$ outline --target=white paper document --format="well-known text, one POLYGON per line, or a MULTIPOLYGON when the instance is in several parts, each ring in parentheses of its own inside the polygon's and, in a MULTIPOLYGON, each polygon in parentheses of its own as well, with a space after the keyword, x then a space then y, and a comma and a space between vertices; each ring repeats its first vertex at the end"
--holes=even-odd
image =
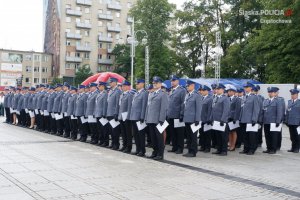
POLYGON ((89 115, 88 118, 88 123, 96 123, 97 121, 97 119, 91 115, 89 115))
POLYGON ((146 127, 147 127, 146 123, 144 123, 146 122, 142 123, 139 121, 137 122, 136 122, 138 130, 140 131, 144 129, 146 127))
POLYGON ((174 119, 174 128, 176 128, 185 127, 185 123, 184 122, 180 122, 180 120, 178 119, 174 119))
POLYGON ((64 116, 68 116, 67 112, 64 112, 64 116))
POLYGON ((40 110, 40 114, 43 115, 44 115, 44 112, 40 110))
POLYGON ((228 123, 230 131, 231 130, 233 130, 241 126, 239 126, 239 121, 236 121, 235 125, 233 122, 230 122, 228 123))
POLYGON ((122 120, 125 121, 127 118, 128 112, 124 112, 120 115, 122 116, 122 120))
POLYGON ((51 117, 54 119, 55 118, 55 114, 53 113, 51 113, 51 117))
POLYGON ((38 109, 35 109, 35 114, 39 114, 39 113, 38 109))
POLYGON ((113 129, 117 127, 120 123, 120 122, 115 120, 114 118, 113 120, 109 121, 110 124, 113 129))
POLYGON ((55 119, 58 120, 62 119, 63 118, 63 114, 60 114, 56 113, 55 115, 55 119))
POLYGON ((260 124, 255 124, 253 127, 252 124, 247 124, 246 128, 246 132, 257 132, 258 130, 258 125, 260 124))
POLYGON ((49 116, 49 112, 46 110, 44 110, 44 116, 49 116))
POLYGON ((219 131, 225 131, 226 125, 226 124, 225 122, 223 126, 222 127, 219 121, 215 121, 214 120, 212 129, 219 131))
POLYGON ((25 109, 25 113, 29 113, 29 110, 27 109, 25 109))
POLYGON ((299 127, 298 125, 297 130, 298 135, 300 135, 300 125, 299 127))
POLYGON ((206 132, 212 129, 212 126, 207 124, 204 124, 203 131, 206 132))
POLYGON ((89 120, 84 118, 86 117, 82 116, 80 117, 81 121, 82 124, 89 122, 87 121, 89 120))
POLYGON ((156 128, 157 128, 160 133, 162 134, 164 130, 168 127, 169 123, 166 121, 164 121, 163 125, 157 124, 156 128))
POLYGON ((271 123, 270 126, 270 131, 279 132, 280 132, 282 128, 282 124, 279 124, 278 128, 277 126, 276 128, 276 123, 271 123))
POLYGON ((73 119, 73 120, 78 118, 73 115, 71 115, 71 119, 73 119))
POLYGON ((29 111, 30 118, 36 117, 35 116, 35 115, 33 111, 29 111))
POLYGON ((16 114, 20 115, 20 112, 18 111, 16 111, 16 114))
POLYGON ((108 122, 108 120, 107 119, 102 117, 102 118, 99 119, 99 122, 103 125, 101 126, 105 126, 108 122))
POLYGON ((197 126, 194 124, 196 123, 194 123, 190 125, 193 133, 194 133, 200 129, 201 127, 201 121, 197 126))

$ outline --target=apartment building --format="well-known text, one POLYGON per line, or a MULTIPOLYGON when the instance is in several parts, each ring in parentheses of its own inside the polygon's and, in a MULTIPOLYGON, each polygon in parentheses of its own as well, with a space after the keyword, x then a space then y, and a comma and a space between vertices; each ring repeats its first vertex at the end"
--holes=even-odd
POLYGON ((11 50, 5 49, 0 49, 0 86, 17 86, 17 79, 22 80, 22 86, 27 86, 27 87, 42 83, 48 83, 52 81, 51 71, 52 69, 52 55, 50 54, 40 52, 11 50))
POLYGON ((44 28, 45 32, 44 45, 44 51, 53 54, 53 67, 54 65, 53 75, 63 78, 66 81, 72 82, 77 69, 82 66, 90 66, 93 73, 113 70, 114 57, 112 51, 116 44, 126 42, 127 35, 131 35, 131 28, 132 18, 127 14, 136 0, 44 0, 44 13, 44 28))

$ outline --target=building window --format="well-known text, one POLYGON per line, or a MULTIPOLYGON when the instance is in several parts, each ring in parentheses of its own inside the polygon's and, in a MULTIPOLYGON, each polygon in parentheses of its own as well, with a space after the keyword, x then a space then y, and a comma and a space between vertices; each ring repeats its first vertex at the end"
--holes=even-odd
POLYGON ((81 7, 77 6, 76 9, 77 11, 81 11, 81 7))
POLYGON ((98 54, 98 59, 102 59, 102 54, 98 54))
POLYGON ((80 64, 79 63, 75 63, 74 68, 77 70, 80 66, 80 64))
POLYGON ((71 9, 71 5, 70 4, 66 4, 66 9, 71 9))
POLYGON ((66 56, 70 57, 70 52, 67 51, 66 54, 66 56))
POLYGON ((103 14, 103 10, 101 9, 99 9, 98 12, 98 14, 103 14))
POLYGON ((112 44, 107 44, 107 49, 112 49, 112 44))
POLYGON ((120 34, 116 34, 116 40, 119 40, 120 38, 120 34))
POLYGON ((85 42, 84 44, 86 47, 90 46, 90 43, 89 42, 85 42))
POLYGON ((81 46, 81 42, 80 41, 76 41, 76 46, 81 46))
POLYGON ((84 33, 85 36, 89 36, 90 34, 90 33, 87 29, 84 33))
POLYGON ((48 72, 48 68, 46 67, 42 67, 42 71, 43 73, 47 73, 48 72))
POLYGON ((48 83, 48 82, 47 78, 42 78, 42 83, 48 83))
POLYGON ((32 56, 30 55, 26 55, 25 58, 26 61, 31 61, 32 60, 32 56))
POLYGON ((111 15, 111 11, 107 10, 106 13, 107 15, 111 15))
POLYGON ((111 60, 111 55, 107 55, 107 59, 111 60))
POLYGON ((34 55, 34 61, 40 61, 40 55, 34 55))
POLYGON ((75 55, 75 57, 80 57, 80 53, 78 52, 76 52, 75 55))
POLYGON ((66 22, 69 23, 71 22, 71 17, 66 17, 66 22))
POLYGON ((120 23, 116 23, 116 27, 120 27, 120 23))
POLYGON ((67 40, 66 43, 67 46, 71 46, 71 41, 67 40))
POLYGON ((99 32, 98 34, 101 38, 103 36, 103 32, 99 32))
POLYGON ((86 14, 90 13, 90 9, 89 8, 85 8, 85 12, 86 14))
POLYGON ((39 83, 39 78, 34 78, 34 83, 39 83))
POLYGON ((31 72, 31 66, 26 66, 25 70, 26 68, 26 72, 31 72))
POLYGON ((103 26, 103 22, 102 21, 98 21, 98 26, 101 27, 103 26))
POLYGON ((107 36, 108 38, 112 38, 112 34, 110 33, 108 33, 107 36))
POLYGON ((27 78, 25 78, 25 83, 30 83, 30 78, 25 77, 27 78))
POLYGON ((65 68, 66 69, 70 69, 70 63, 66 63, 65 68))
POLYGON ((110 27, 111 26, 111 22, 107 22, 107 26, 110 27))
POLYGON ((46 56, 42 56, 43 62, 48 62, 49 59, 48 56, 44 55, 46 56))
POLYGON ((39 72, 39 67, 34 67, 34 72, 39 72))
POLYGON ((128 2, 127 5, 128 8, 131 8, 132 7, 132 3, 130 2, 128 2))
POLYGON ((119 18, 120 18, 120 12, 116 12, 116 17, 119 18))
POLYGON ((98 43, 98 48, 102 48, 103 43, 98 43))
POLYGON ((90 53, 84 53, 84 57, 85 59, 89 59, 90 57, 90 53))
POLYGON ((79 18, 74 19, 76 20, 76 23, 80 23, 81 21, 81 19, 79 18))
POLYGON ((66 33, 70 33, 70 29, 66 29, 65 31, 66 33))

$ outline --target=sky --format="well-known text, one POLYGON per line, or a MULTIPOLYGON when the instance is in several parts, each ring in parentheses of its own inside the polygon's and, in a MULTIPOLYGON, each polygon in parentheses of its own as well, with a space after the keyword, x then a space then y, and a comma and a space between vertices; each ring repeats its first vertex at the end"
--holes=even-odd
MULTIPOLYGON (((0 48, 7 49, 19 50, 30 51, 32 50, 37 51, 43 51, 43 0, 1 0, 0 3, 0 48)), ((185 0, 169 0, 170 3, 176 3, 178 10, 185 0)))

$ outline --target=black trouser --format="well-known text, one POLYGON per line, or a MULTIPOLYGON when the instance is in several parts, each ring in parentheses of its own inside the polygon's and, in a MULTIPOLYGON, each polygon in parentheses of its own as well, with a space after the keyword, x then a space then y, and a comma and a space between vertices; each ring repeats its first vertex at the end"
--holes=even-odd
POLYGON ((70 123, 70 116, 65 116, 63 119, 64 123, 63 121, 64 125, 64 133, 66 137, 70 137, 70 130, 71 132, 70 123))
POLYGON ((157 124, 150 123, 149 125, 148 123, 150 135, 151 136, 152 146, 153 150, 152 155, 158 156, 162 156, 163 158, 164 152, 164 147, 165 149, 163 133, 160 133, 157 128, 156 129, 157 124))
POLYGON ((57 132, 57 124, 55 118, 55 116, 53 119, 51 115, 50 123, 50 127, 49 131, 53 132, 55 135, 57 132))
POLYGON ((132 127, 135 143, 136 147, 136 151, 137 153, 141 153, 145 154, 146 150, 145 145, 145 130, 147 128, 144 128, 144 129, 139 131, 136 123, 138 122, 136 121, 132 121, 132 127))
MULTIPOLYGON (((120 136, 120 125, 116 126, 118 127, 112 128, 110 124, 110 131, 112 140, 112 144, 113 148, 115 148, 119 149, 120 144, 119 140, 120 136)), ((115 118, 112 117, 108 117, 108 121, 110 121, 115 118)))
POLYGON ((184 147, 184 127, 175 128, 174 125, 174 119, 170 119, 169 122, 169 131, 171 136, 172 144, 172 150, 175 151, 180 150, 178 151, 183 151, 184 147))
POLYGON ((25 109, 22 109, 20 112, 20 117, 21 121, 20 121, 22 126, 26 126, 26 116, 25 109))
POLYGON ((146 140, 148 145, 152 145, 151 137, 148 125, 145 129, 146 140))
POLYGON ((41 131, 44 131, 45 129, 45 121, 44 117, 45 119, 44 115, 40 114, 40 127, 41 131))
POLYGON ((241 123, 240 126, 243 132, 242 134, 243 136, 244 148, 244 152, 252 152, 254 153, 256 151, 257 147, 257 132, 248 132, 246 131, 247 125, 246 123, 241 123))
POLYGON ((71 139, 75 139, 73 140, 77 139, 78 129, 78 122, 77 118, 75 119, 70 119, 71 136, 71 139))
POLYGON ((281 149, 282 137, 282 129, 279 133, 278 131, 277 145, 277 149, 280 150, 281 149))
POLYGON ((6 121, 7 123, 11 123, 10 116, 10 108, 9 107, 5 107, 6 121))
POLYGON ((260 129, 258 129, 257 140, 257 144, 261 145, 263 143, 263 139, 261 138, 263 138, 262 134, 263 130, 263 126, 262 125, 260 129))
POLYGON ((291 148, 292 151, 298 151, 300 146, 300 136, 297 131, 297 129, 298 125, 288 125, 290 134, 290 139, 292 143, 291 148))
POLYGON ((0 104, 0 116, 4 116, 4 108, 3 104, 0 104))
POLYGON ((91 136, 91 140, 92 142, 96 142, 97 141, 98 143, 98 135, 97 126, 97 122, 93 123, 88 123, 89 128, 90 130, 91 136))
POLYGON ((200 141, 201 149, 206 150, 210 150, 211 148, 211 131, 213 130, 209 130, 205 132, 204 131, 204 127, 201 127, 200 131, 199 129, 200 133, 200 141))
POLYGON ((43 125, 44 131, 48 131, 48 132, 52 130, 50 130, 51 120, 51 116, 49 115, 45 116, 44 114, 43 122, 44 126, 43 125))
MULTIPOLYGON (((36 123, 37 127, 37 129, 40 129, 41 125, 40 127, 40 122, 41 116, 38 110, 38 114, 35 114, 36 123)), ((34 112, 35 112, 35 111, 34 110, 34 112)))
POLYGON ((30 126, 31 124, 31 118, 29 112, 29 110, 27 114, 26 112, 26 126, 30 126))
POLYGON ((57 120, 56 119, 56 124, 58 135, 63 135, 64 122, 64 118, 61 119, 57 120))
POLYGON ((127 120, 123 121, 120 121, 121 126, 119 127, 121 127, 121 131, 123 143, 123 148, 124 146, 127 150, 131 151, 132 147, 132 136, 131 121, 127 120))
POLYGON ((270 124, 264 124, 265 136, 267 148, 267 150, 271 151, 275 151, 276 153, 278 142, 278 136, 279 138, 278 134, 281 132, 271 131, 270 130, 270 124))
MULTIPOLYGON (((171 127, 172 126, 168 126, 165 131, 166 131, 166 137, 165 144, 170 144, 171 140, 172 142, 172 147, 173 145, 173 137, 174 133, 171 127)), ((173 119, 169 119, 167 120, 170 125, 172 122, 172 120, 174 125, 174 121, 173 119)))
POLYGON ((111 128, 108 122, 104 127, 99 121, 100 118, 98 118, 97 123, 98 135, 100 143, 101 144, 109 145, 109 129, 111 128))
MULTIPOLYGON (((17 115, 18 125, 20 125, 22 120, 21 119, 21 113, 19 114, 15 114, 17 115)), ((19 110, 19 112, 20 112, 20 111, 19 110)))
POLYGON ((224 125, 226 126, 225 131, 215 131, 216 135, 217 143, 217 151, 219 152, 223 152, 227 153, 228 147, 228 136, 229 132, 228 129, 229 131, 228 125, 224 125))
POLYGON ((243 134, 243 129, 240 127, 238 127, 236 131, 237 131, 237 135, 236 146, 235 144, 236 148, 240 148, 243 142, 244 135, 243 134))
POLYGON ((217 140, 216 135, 217 137, 217 132, 215 130, 211 130, 211 142, 212 140, 211 144, 212 142, 212 147, 215 148, 217 148, 217 140))
POLYGON ((188 153, 190 153, 196 155, 198 151, 197 138, 197 132, 198 132, 197 130, 194 134, 191 128, 191 124, 193 123, 185 123, 186 127, 187 135, 187 143, 188 153))

